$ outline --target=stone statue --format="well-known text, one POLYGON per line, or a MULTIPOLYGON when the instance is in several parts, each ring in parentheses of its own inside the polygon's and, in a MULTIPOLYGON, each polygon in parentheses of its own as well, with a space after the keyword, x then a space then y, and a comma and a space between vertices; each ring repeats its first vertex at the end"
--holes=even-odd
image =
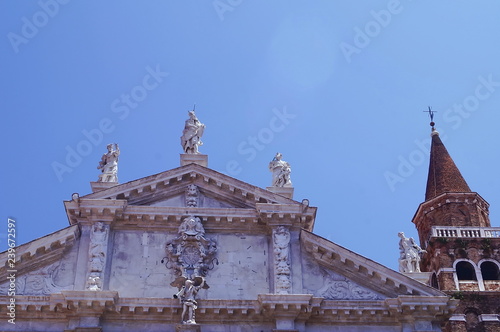
POLYGON ((291 168, 288 162, 282 160, 282 153, 277 153, 273 160, 269 164, 269 169, 272 173, 273 178, 272 181, 272 186, 277 187, 292 187, 292 183, 290 178, 291 168))
POLYGON ((399 271, 403 273, 421 272, 420 267, 421 254, 427 252, 419 247, 413 238, 406 238, 403 232, 399 232, 397 237, 400 237, 399 246, 400 251, 399 266, 399 271))
POLYGON ((205 125, 200 122, 197 118, 194 111, 188 111, 189 119, 185 123, 185 127, 183 131, 183 135, 181 137, 181 144, 183 149, 186 154, 199 154, 198 147, 203 144, 201 138, 204 132, 205 125))
POLYGON ((107 147, 108 152, 103 155, 99 164, 97 168, 101 169, 102 173, 99 177, 98 182, 118 182, 117 174, 118 168, 118 159, 120 152, 117 142, 113 144, 108 144, 107 147))
POLYGON ((181 320, 182 324, 196 324, 195 317, 195 311, 197 308, 196 296, 198 292, 201 288, 207 289, 208 288, 203 277, 196 277, 193 279, 185 279, 184 284, 178 293, 174 294, 174 298, 179 298, 183 306, 183 310, 181 316, 181 320))

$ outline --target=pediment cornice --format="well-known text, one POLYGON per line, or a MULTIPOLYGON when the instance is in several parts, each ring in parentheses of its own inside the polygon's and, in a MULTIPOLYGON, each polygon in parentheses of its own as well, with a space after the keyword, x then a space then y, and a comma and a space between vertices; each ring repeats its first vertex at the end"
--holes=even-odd
POLYGON ((157 174, 114 186, 110 188, 86 195, 81 197, 87 199, 125 199, 132 205, 144 205, 161 197, 162 192, 167 192, 171 195, 184 190, 186 185, 193 183, 199 186, 204 190, 211 192, 216 192, 220 196, 227 197, 233 200, 236 196, 240 204, 244 207, 252 208, 257 203, 298 204, 296 201, 249 184, 205 167, 195 164, 190 164, 157 174))
POLYGON ((302 230, 300 240, 303 247, 307 252, 313 256, 316 261, 324 267, 344 276, 362 286, 373 290, 390 298, 395 298, 399 296, 445 296, 445 294, 431 287, 425 285, 411 278, 390 269, 384 266, 310 232, 302 230))
POLYGON ((14 248, 15 262, 13 266, 10 266, 9 251, 0 252, 0 261, 5 263, 0 269, 0 279, 5 281, 9 270, 14 270, 20 275, 38 269, 39 267, 48 265, 60 259, 68 246, 72 246, 76 240, 80 237, 80 230, 78 226, 74 225, 63 229, 14 248))
POLYGON ((190 164, 175 169, 112 187, 81 197, 74 195, 72 200, 64 202, 70 224, 89 223, 96 221, 104 221, 118 227, 140 228, 146 226, 154 229, 175 230, 183 219, 191 214, 201 218, 208 232, 215 231, 238 231, 249 229, 260 232, 277 225, 285 225, 312 230, 317 209, 264 189, 259 188, 199 165, 190 164), (186 192, 186 188, 193 183, 205 197, 217 202, 224 202, 224 207, 203 206, 199 207, 177 206, 165 206, 153 203, 177 197, 186 192))

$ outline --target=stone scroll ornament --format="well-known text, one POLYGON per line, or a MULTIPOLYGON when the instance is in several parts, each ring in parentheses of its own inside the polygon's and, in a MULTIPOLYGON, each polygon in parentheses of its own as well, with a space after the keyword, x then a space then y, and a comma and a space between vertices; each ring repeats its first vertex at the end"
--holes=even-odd
POLYGON ((166 249, 167 255, 162 261, 168 269, 174 269, 177 277, 170 285, 179 289, 178 293, 174 295, 174 298, 179 298, 183 306, 182 319, 182 324, 196 324, 195 319, 195 309, 197 309, 196 295, 201 288, 208 289, 209 287, 205 280, 208 271, 214 268, 214 264, 219 264, 216 258, 217 248, 215 240, 205 238, 205 231, 203 226, 199 217, 191 216, 185 217, 179 228, 178 233, 178 237, 168 243, 166 249))
POLYGON ((109 228, 109 226, 102 222, 96 222, 92 227, 90 235, 88 274, 86 289, 94 291, 98 291, 102 290, 103 272, 106 260, 107 247, 109 228))
POLYGON ((290 294, 291 290, 291 282, 290 255, 290 233, 288 229, 284 226, 279 226, 273 230, 274 264, 275 262, 275 294, 290 294))

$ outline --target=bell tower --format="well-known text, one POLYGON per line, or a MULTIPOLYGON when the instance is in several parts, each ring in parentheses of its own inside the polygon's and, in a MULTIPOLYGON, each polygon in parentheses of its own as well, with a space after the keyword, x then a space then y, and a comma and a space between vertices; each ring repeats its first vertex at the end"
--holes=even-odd
POLYGON ((431 272, 430 285, 461 301, 459 306, 444 331, 500 331, 500 252, 500 227, 491 227, 489 216, 489 204, 477 193, 471 190, 441 140, 432 120, 433 112, 429 109, 431 116, 431 146, 429 170, 424 202, 420 204, 412 220, 417 229, 421 247, 425 250, 421 262, 421 272, 431 272))

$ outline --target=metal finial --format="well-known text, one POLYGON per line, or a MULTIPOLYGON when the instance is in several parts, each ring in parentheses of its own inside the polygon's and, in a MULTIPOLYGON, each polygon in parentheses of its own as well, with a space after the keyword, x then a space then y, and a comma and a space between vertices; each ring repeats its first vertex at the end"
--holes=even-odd
POLYGON ((429 106, 428 105, 428 110, 423 112, 425 112, 428 113, 431 120, 430 124, 433 130, 435 124, 433 120, 434 116, 434 112, 435 113, 438 111, 433 111, 431 107, 429 106))

